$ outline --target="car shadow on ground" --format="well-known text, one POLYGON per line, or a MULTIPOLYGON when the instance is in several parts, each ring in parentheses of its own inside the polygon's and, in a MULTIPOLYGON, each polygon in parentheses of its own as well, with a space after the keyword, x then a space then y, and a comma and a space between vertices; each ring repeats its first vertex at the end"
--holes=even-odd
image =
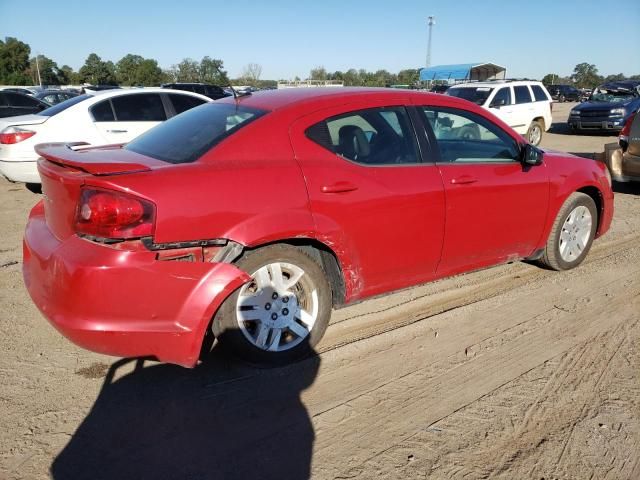
POLYGON ((314 382, 321 360, 317 355, 289 366, 270 369, 257 369, 242 365, 223 353, 216 347, 206 361, 192 370, 170 365, 134 359, 120 360, 111 366, 93 408, 51 466, 51 475, 55 480, 112 479, 309 479, 314 432, 310 418, 300 399, 300 393, 314 382), (133 368, 132 372, 119 376, 118 370, 133 368))
POLYGON ((613 192, 618 193, 636 195, 640 195, 640 182, 637 181, 633 182, 619 182, 613 181, 613 192))

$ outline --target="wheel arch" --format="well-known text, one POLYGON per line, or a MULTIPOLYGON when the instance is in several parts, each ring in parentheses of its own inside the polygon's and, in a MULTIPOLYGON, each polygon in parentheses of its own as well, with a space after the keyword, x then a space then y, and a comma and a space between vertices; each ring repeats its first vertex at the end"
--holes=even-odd
POLYGON ((592 186, 586 186, 576 190, 576 192, 583 193, 589 196, 594 201, 598 215, 597 220, 597 224, 596 235, 600 234, 601 220, 602 222, 604 204, 603 195, 599 188, 592 186))

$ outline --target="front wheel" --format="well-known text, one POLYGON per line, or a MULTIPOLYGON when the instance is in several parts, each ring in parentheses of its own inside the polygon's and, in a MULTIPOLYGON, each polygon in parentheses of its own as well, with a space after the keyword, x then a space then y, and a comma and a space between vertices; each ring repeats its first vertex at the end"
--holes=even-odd
POLYGON ((527 132, 526 137, 529 143, 537 147, 541 141, 542 137, 543 128, 540 122, 536 120, 533 120, 527 132))
POLYGON ((597 229, 597 211, 595 203, 592 198, 583 193, 575 192, 569 196, 559 211, 548 239, 541 261, 544 265, 555 270, 569 270, 581 264, 591 247, 597 229))
POLYGON ((228 347, 241 357, 252 362, 267 364, 283 364, 309 354, 325 333, 331 313, 332 303, 331 289, 321 266, 312 258, 300 249, 286 245, 271 245, 247 253, 235 265, 250 274, 251 279, 227 299, 216 315, 213 322, 213 333, 223 346, 228 347))

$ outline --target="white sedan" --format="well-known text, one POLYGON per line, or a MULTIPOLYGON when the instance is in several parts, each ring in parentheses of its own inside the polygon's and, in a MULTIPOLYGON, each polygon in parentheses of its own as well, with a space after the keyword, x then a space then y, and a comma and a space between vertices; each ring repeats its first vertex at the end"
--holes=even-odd
POLYGON ((161 122, 186 110, 212 100, 202 95, 190 92, 156 88, 111 90, 92 95, 81 95, 53 106, 37 114, 12 117, 0 120, 0 173, 11 181, 40 184, 40 179, 37 169, 38 156, 33 148, 37 144, 51 142, 80 142, 91 145, 119 144, 126 143, 161 122))

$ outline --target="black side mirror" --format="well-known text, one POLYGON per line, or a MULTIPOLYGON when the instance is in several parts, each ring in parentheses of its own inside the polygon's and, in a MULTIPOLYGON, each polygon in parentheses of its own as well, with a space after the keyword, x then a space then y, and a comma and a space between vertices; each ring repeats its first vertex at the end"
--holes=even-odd
POLYGON ((543 151, 530 144, 526 144, 521 152, 521 160, 523 164, 533 166, 542 164, 543 156, 543 151))

